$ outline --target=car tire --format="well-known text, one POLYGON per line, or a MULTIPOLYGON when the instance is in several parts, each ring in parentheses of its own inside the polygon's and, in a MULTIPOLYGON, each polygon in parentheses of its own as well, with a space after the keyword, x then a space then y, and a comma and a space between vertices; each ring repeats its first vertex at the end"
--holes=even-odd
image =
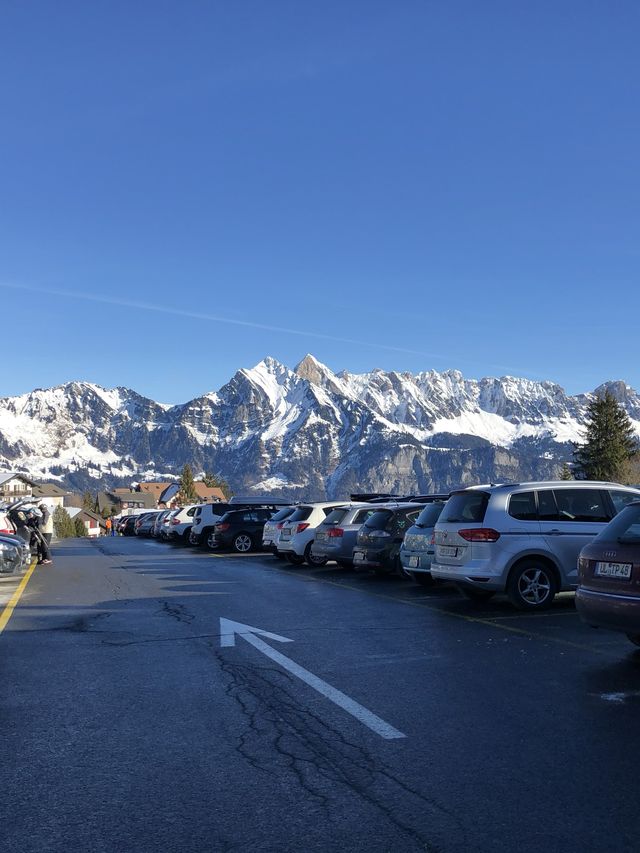
POLYGON ((284 560, 286 559, 286 555, 276 550, 273 553, 276 558, 280 560, 284 560))
POLYGON ((327 564, 329 558, 323 557, 314 557, 311 552, 312 542, 310 542, 306 547, 304 553, 304 560, 309 566, 314 567, 321 567, 327 564))
POLYGON ((431 574, 426 572, 410 572, 411 576, 414 581, 419 585, 425 587, 429 587, 434 586, 435 582, 431 574))
POLYGON ((213 551, 214 550, 218 550, 218 544, 215 538, 215 533, 212 528, 207 532, 206 539, 206 544, 208 549, 213 551))
POLYGON ((305 561, 305 557, 299 555, 292 552, 286 555, 287 560, 293 565, 298 566, 302 565, 305 561))
POLYGON ((510 574, 507 584, 507 594, 510 601, 517 609, 525 611, 538 610, 545 610, 550 606, 557 591, 558 584, 553 570, 546 561, 535 558, 527 558, 516 564, 510 574))
POLYGON ((640 647, 640 634, 628 634, 626 635, 629 641, 635 645, 640 647))
POLYGON ((182 535, 181 539, 181 543, 185 546, 191 544, 190 542, 191 528, 187 528, 182 535))
POLYGON ((488 601, 495 595, 495 591, 488 590, 484 590, 464 585, 460 585, 458 588, 460 592, 465 598, 478 603, 488 601))
POLYGON ((251 535, 245 532, 240 532, 234 536, 232 543, 232 548, 234 552, 243 554, 252 550, 253 546, 251 535))

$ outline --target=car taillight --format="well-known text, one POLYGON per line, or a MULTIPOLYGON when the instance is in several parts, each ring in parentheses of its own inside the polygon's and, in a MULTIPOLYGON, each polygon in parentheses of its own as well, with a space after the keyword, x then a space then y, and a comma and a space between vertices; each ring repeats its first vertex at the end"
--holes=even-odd
POLYGON ((490 528, 477 528, 475 529, 462 529, 457 531, 458 535, 467 541, 472 542, 496 542, 500 537, 500 533, 494 529, 490 528))
POLYGON ((329 538, 336 538, 344 536, 344 529, 335 527, 329 529, 327 534, 329 538))
POLYGON ((177 525, 181 523, 179 519, 176 517, 177 518, 172 518, 171 521, 172 524, 177 525))
POLYGON ((141 523, 141 520, 135 522, 135 527, 140 527, 142 522, 141 523))
POLYGON ((435 545, 435 533, 432 533, 429 542, 430 545, 435 545))
POLYGON ((0 534, 8 534, 12 535, 14 532, 13 530, 7 529, 0 529, 0 534))
POLYGON ((276 524, 276 528, 279 530, 281 530, 283 528, 284 524, 284 522, 280 522, 276 524))
POLYGON ((298 523, 296 527, 296 533, 300 533, 307 529, 309 527, 309 523, 298 523))
POLYGON ((219 523, 215 525, 215 530, 218 531, 224 531, 229 529, 230 525, 230 523, 219 523))

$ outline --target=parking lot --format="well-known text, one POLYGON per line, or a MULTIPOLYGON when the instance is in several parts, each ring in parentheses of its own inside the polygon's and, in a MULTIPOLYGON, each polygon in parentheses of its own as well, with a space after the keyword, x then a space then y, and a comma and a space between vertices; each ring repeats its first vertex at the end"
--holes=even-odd
POLYGON ((639 827, 633 786, 640 693, 640 655, 619 635, 587 629, 577 618, 571 595, 560 595, 548 612, 522 615, 499 597, 479 607, 446 586, 426 590, 401 579, 327 567, 295 567, 264 554, 233 556, 164 545, 151 540, 106 538, 58 544, 53 567, 37 567, 0 640, 6 668, 1 690, 7 748, 16 760, 2 767, 4 826, 9 816, 15 828, 6 850, 285 850, 635 850, 639 827))

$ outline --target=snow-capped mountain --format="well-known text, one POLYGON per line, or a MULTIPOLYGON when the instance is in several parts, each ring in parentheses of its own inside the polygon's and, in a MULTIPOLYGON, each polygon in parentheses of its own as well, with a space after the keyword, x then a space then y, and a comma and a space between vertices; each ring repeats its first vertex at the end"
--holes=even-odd
MULTIPOLYGON (((22 470, 39 479, 58 478, 77 488, 97 488, 97 481, 113 484, 177 474, 186 461, 197 471, 211 470, 224 476, 237 492, 259 491, 311 498, 343 496, 352 491, 385 490, 404 492, 442 491, 458 485, 495 480, 555 477, 562 462, 571 458, 571 441, 580 441, 590 394, 569 397, 558 384, 508 377, 467 380, 458 371, 411 373, 375 371, 365 374, 335 373, 308 354, 293 370, 268 357, 251 369, 241 369, 219 390, 177 406, 162 405, 124 388, 108 390, 87 382, 72 382, 58 387, 0 399, 0 470, 22 470)), ((602 385, 593 394, 609 389, 629 413, 640 435, 640 396, 622 381, 602 385)))

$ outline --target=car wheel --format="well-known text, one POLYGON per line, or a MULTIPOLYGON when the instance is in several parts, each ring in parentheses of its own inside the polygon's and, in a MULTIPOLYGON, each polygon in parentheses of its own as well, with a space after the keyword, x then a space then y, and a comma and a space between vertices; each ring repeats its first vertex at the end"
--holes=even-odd
POLYGON ((232 543, 233 549, 236 553, 246 553, 251 550, 253 545, 251 537, 249 534, 242 532, 235 536, 232 543))
POLYGON ((308 565, 315 567, 320 567, 325 565, 328 561, 328 557, 317 557, 313 555, 311 551, 312 544, 311 542, 305 547, 304 558, 308 565))
POLYGON ((640 634, 626 634, 627 638, 636 646, 640 646, 640 634))
POLYGON ((191 528, 186 528, 179 540, 185 546, 191 543, 191 528))
POLYGON ((435 582, 431 574, 426 572, 411 572, 412 579, 420 586, 428 587, 433 586, 435 582))
POLYGON ((460 585, 458 588, 462 595, 471 601, 480 602, 488 601, 490 599, 495 595, 494 591, 478 589, 478 588, 460 585))
POLYGON ((206 541, 207 547, 211 550, 217 550, 218 543, 215 538, 215 534, 213 530, 212 530, 207 533, 206 541))
POLYGON ((520 610, 542 610, 550 607, 557 590, 557 583, 554 572, 546 562, 534 558, 523 560, 512 569, 507 585, 507 594, 512 604, 520 610))
POLYGON ((276 550, 273 553, 276 558, 280 560, 284 560, 286 559, 286 555, 276 550))
POLYGON ((289 562, 293 565, 298 566, 303 564, 306 557, 298 555, 294 553, 290 553, 286 555, 289 562))

